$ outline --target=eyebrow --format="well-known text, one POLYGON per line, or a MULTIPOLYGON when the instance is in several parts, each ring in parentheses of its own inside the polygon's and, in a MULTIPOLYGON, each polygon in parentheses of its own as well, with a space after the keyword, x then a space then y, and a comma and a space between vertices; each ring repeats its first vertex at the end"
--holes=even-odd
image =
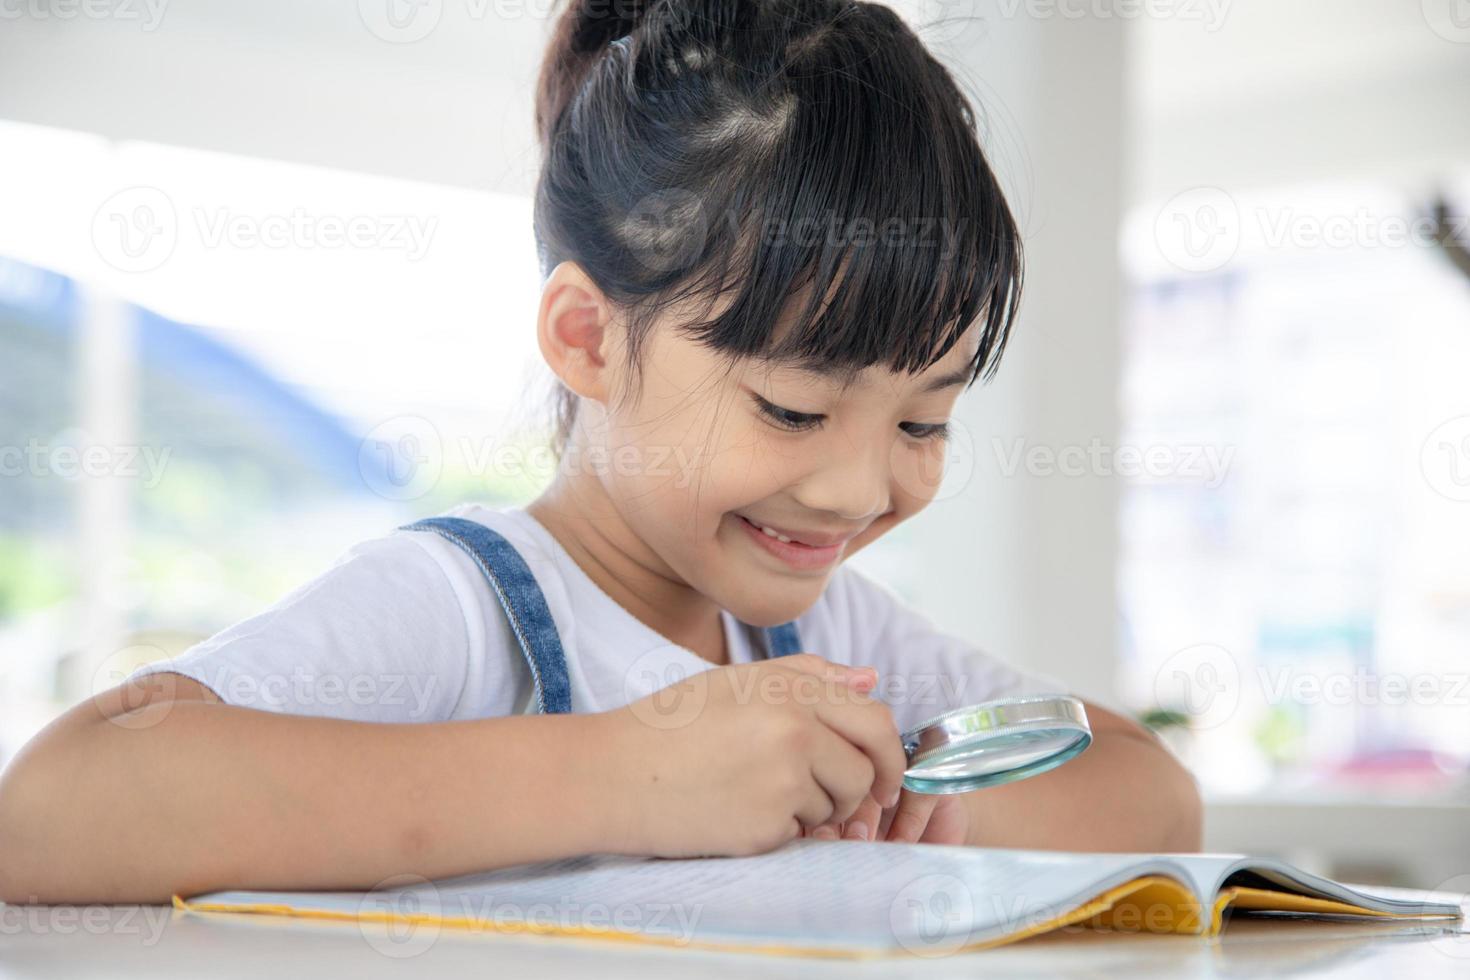
POLYGON ((927 393, 958 385, 968 384, 971 377, 971 372, 969 368, 961 368, 934 379, 924 385, 921 391, 927 393))
MULTIPOLYGON (((791 369, 843 387, 856 378, 856 372, 834 371, 829 367, 802 360, 793 359, 788 361, 772 361, 777 366, 791 369)), ((920 393, 928 393, 959 385, 968 385, 971 381, 971 368, 963 367, 935 378, 926 383, 919 389, 920 393)))

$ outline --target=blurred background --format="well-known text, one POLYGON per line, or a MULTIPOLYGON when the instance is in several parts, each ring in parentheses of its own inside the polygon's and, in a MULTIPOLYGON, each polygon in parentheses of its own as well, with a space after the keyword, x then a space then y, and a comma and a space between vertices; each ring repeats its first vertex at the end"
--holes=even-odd
MULTIPOLYGON (((931 508, 855 559, 949 629, 1145 720, 1195 769, 1208 797, 1207 847, 1275 854, 1350 880, 1431 887, 1470 869, 1470 122, 1470 4, 1446 0, 908 0, 894 3, 979 104, 984 142, 1026 232, 1030 260, 1022 321, 997 381, 962 398, 949 472, 931 508)), ((0 10, 0 763, 63 708, 271 603, 358 541, 464 500, 525 503, 550 479, 544 373, 532 336, 539 291, 529 201, 537 166, 530 107, 551 0, 254 0, 30 0, 0 10)))

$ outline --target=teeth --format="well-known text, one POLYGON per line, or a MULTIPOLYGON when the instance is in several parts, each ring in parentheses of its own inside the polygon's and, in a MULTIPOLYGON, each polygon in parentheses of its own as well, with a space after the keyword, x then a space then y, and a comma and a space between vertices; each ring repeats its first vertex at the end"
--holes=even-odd
POLYGON ((778 533, 769 528, 763 526, 757 525, 767 536, 775 538, 784 543, 791 543, 792 539, 784 535, 778 533))

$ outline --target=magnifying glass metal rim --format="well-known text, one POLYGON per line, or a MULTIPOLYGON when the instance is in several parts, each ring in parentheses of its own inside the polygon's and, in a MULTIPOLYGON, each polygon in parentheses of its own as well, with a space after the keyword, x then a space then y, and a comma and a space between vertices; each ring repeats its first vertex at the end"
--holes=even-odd
POLYGON ((952 794, 1005 783, 1046 772, 1074 758, 1090 745, 1092 737, 1084 706, 1078 697, 1062 694, 1042 694, 1000 699, 947 711, 901 734, 908 765, 903 781, 906 789, 927 794, 952 794), (963 753, 990 741, 1012 738, 1030 733, 1049 733, 1061 738, 1072 737, 1062 748, 1046 756, 1009 768, 939 779, 910 774, 915 770, 963 753))

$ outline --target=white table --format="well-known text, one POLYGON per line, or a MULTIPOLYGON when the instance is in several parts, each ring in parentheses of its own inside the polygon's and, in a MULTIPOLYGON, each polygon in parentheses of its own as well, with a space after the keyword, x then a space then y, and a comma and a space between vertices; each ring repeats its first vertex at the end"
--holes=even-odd
MULTIPOLYGON (((714 953, 583 939, 479 934, 453 930, 392 934, 381 926, 250 915, 192 915, 161 906, 34 907, 0 905, 0 978, 236 977, 260 980, 402 977, 548 978, 594 974, 599 980, 708 977, 924 977, 1218 977, 1304 975, 1383 977, 1470 977, 1470 931, 1463 925, 1233 919, 1220 938, 1066 932, 991 950, 941 958, 838 961, 714 953)), ((1439 896, 1444 900, 1468 902, 1468 896, 1439 896)))

